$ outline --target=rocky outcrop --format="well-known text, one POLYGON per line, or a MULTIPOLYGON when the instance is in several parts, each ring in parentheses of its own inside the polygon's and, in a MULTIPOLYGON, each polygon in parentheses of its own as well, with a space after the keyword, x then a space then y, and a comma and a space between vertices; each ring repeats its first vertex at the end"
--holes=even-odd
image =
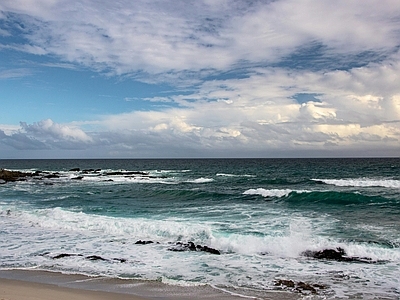
POLYGON ((26 177, 30 177, 35 176, 36 173, 32 173, 16 171, 12 171, 3 169, 0 169, 0 180, 4 183, 9 182, 13 182, 26 179, 26 177))
POLYGON ((137 245, 145 245, 155 243, 152 241, 145 241, 139 240, 134 243, 137 245))
POLYGON ((43 184, 51 184, 51 179, 56 179, 63 178, 75 181, 78 181, 84 179, 86 175, 93 177, 104 177, 104 181, 113 181, 112 176, 121 176, 127 178, 154 179, 159 177, 150 175, 150 173, 141 171, 127 171, 125 170, 119 171, 101 172, 101 169, 93 169, 95 168, 81 170, 80 168, 73 168, 68 170, 76 176, 70 177, 70 174, 67 175, 57 172, 36 171, 32 173, 26 172, 15 171, 0 169, 0 184, 4 184, 10 182, 26 180, 30 177, 36 180, 43 180, 46 182, 43 184))
POLYGON ((213 254, 219 255, 221 254, 219 250, 213 248, 207 247, 209 246, 196 245, 192 242, 185 243, 179 242, 178 241, 175 245, 167 249, 170 251, 180 252, 187 251, 198 251, 207 252, 213 254))
POLYGON ((371 263, 377 263, 377 261, 372 261, 372 259, 371 258, 363 257, 355 257, 347 256, 347 255, 344 249, 340 247, 338 247, 334 249, 327 249, 316 251, 314 251, 308 250, 302 253, 302 255, 308 257, 316 259, 333 260, 341 262, 350 262, 371 263))
POLYGON ((279 280, 276 280, 274 285, 283 289, 289 289, 293 291, 298 292, 302 294, 318 294, 320 290, 323 290, 327 288, 325 285, 317 284, 312 284, 299 281, 300 282, 295 282, 292 280, 277 279, 279 280))
MULTIPOLYGON (((87 256, 84 258, 93 261, 117 261, 121 263, 124 263, 128 260, 119 258, 107 259, 97 255, 89 255, 91 256, 87 256)), ((62 253, 52 257, 50 258, 55 259, 60 259, 70 257, 84 257, 84 255, 80 254, 79 254, 62 253)), ((42 256, 48 255, 50 253, 44 253, 42 256)))

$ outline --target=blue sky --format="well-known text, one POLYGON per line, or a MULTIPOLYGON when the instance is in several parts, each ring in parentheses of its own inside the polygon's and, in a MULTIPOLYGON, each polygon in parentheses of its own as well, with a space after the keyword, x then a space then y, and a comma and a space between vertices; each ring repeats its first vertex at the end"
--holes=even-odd
POLYGON ((61 0, 2 0, 0 6, 0 158, 152 158, 197 157, 331 157, 354 156, 400 156, 400 2, 396 0, 373 1, 369 0, 278 0, 274 1, 208 0, 199 1, 61 0))

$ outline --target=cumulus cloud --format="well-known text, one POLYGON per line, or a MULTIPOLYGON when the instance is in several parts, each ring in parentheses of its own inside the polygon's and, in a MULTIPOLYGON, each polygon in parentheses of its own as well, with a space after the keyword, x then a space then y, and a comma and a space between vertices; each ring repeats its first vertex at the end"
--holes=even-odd
POLYGON ((397 47, 400 6, 398 0, 386 0, 384 4, 372 0, 364 1, 362 5, 357 1, 349 2, 344 0, 332 2, 328 0, 318 1, 305 0, 255 1, 236 1, 227 3, 221 0, 212 5, 209 1, 130 1, 122 0, 109 2, 104 0, 100 5, 92 1, 74 1, 73 6, 68 0, 42 0, 30 5, 24 0, 4 0, 0 5, 0 10, 26 16, 21 19, 28 29, 24 30, 27 43, 19 46, 21 51, 32 53, 57 55, 67 61, 78 63, 99 70, 116 74, 136 73, 138 79, 146 73, 164 75, 188 71, 212 70, 217 71, 233 69, 244 63, 276 62, 289 55, 294 51, 311 43, 317 43, 326 49, 327 53, 356 53, 368 51, 393 51, 397 47))
MULTIPOLYGON (((59 58, 61 62, 50 65, 74 70, 80 66, 109 75, 122 75, 126 78, 151 83, 167 82, 173 87, 188 87, 165 96, 145 97, 138 100, 164 105, 161 110, 130 111, 119 114, 92 117, 97 121, 61 125, 49 119, 30 124, 23 122, 16 132, 0 131, 2 143, 21 150, 24 144, 31 149, 100 149, 106 154, 114 156, 190 156, 213 155, 265 156, 314 150, 326 151, 375 149, 379 147, 391 155, 399 152, 400 128, 400 46, 400 2, 396 0, 374 1, 319 0, 237 1, 131 1, 127 0, 103 1, 100 6, 95 0, 79 0, 72 2, 65 0, 5 0, 0 3, 1 18, 11 29, 13 20, 19 20, 13 29, 22 32, 23 40, 9 45, 0 45, 0 49, 17 50, 36 55, 48 55, 59 58), (298 100, 298 95, 310 95, 309 99, 298 100)), ((30 73, 26 68, 0 71, 0 78, 5 79, 23 76, 30 73)), ((139 97, 127 94, 125 101, 136 101, 139 97)), ((12 30, 1 30, 0 35, 7 36, 12 30)))
POLYGON ((59 124, 54 122, 50 119, 46 119, 38 122, 31 125, 21 122, 21 126, 24 131, 28 134, 37 137, 46 138, 50 137, 54 140, 64 140, 74 142, 80 142, 87 143, 93 140, 83 131, 81 129, 59 124))

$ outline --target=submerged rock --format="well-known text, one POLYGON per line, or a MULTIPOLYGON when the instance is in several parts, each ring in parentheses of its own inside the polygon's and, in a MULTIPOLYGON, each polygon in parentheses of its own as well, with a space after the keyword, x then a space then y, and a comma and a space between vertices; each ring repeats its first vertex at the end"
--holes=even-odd
POLYGON ((108 260, 100 256, 96 255, 90 255, 92 256, 88 256, 85 258, 93 261, 99 260, 103 261, 107 261, 108 260))
POLYGON ((135 244, 144 245, 155 243, 152 241, 145 241, 139 240, 135 242, 135 244))
POLYGON ((80 254, 73 254, 65 253, 61 253, 63 254, 59 254, 51 258, 55 259, 59 259, 69 257, 80 256, 84 256, 80 254))
POLYGON ((213 248, 207 247, 209 246, 196 245, 192 242, 185 243, 179 242, 178 242, 172 247, 168 248, 169 251, 179 252, 188 251, 198 251, 207 252, 213 254, 219 255, 221 254, 219 250, 213 248))
POLYGON ((313 284, 302 282, 295 282, 292 280, 279 279, 277 280, 276 280, 274 285, 278 287, 278 286, 284 289, 290 289, 297 292, 304 294, 310 293, 313 294, 318 294, 318 290, 323 290, 327 288, 326 286, 319 284, 313 284))
MULTIPOLYGON (((91 256, 87 256, 84 258, 93 261, 117 261, 121 263, 124 263, 128 260, 119 258, 113 258, 112 260, 104 258, 100 256, 96 255, 89 255, 91 256)), ((52 257, 52 259, 60 259, 70 257, 83 257, 83 255, 81 254, 74 254, 66 253, 62 253, 52 257)), ((40 256, 45 256, 49 254, 49 252, 47 252, 43 254, 40 256)))
POLYGON ((302 255, 308 257, 317 259, 334 260, 340 262, 350 262, 371 263, 376 263, 376 261, 372 261, 372 259, 371 258, 363 257, 351 257, 347 256, 345 251, 342 247, 338 247, 335 249, 327 249, 316 251, 314 251, 308 250, 302 253, 302 255))

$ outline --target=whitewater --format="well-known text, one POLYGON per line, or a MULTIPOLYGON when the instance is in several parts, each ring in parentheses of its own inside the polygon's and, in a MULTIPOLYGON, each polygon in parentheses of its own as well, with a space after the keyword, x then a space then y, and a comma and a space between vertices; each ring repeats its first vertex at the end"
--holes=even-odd
POLYGON ((21 181, 0 184, 0 270, 30 269, 93 276, 163 282, 169 285, 195 286, 200 284, 233 291, 238 295, 262 298, 263 291, 284 290, 306 298, 320 299, 375 298, 396 299, 400 297, 400 158, 371 159, 237 159, 181 160, 0 160, 0 168, 38 174, 21 181), (201 245, 216 250, 218 254, 199 250, 201 245), (336 258, 320 256, 328 250, 335 252, 336 258), (311 289, 302 288, 298 283, 306 283, 311 289), (186 247, 190 241, 197 247, 186 247))

